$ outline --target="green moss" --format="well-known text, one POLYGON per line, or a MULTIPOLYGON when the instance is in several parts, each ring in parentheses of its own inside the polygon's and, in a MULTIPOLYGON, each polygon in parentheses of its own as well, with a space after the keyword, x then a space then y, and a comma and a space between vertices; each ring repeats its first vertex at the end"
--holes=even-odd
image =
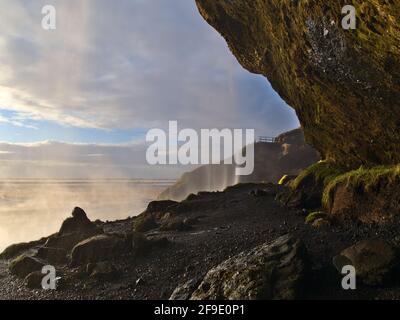
POLYGON ((327 214, 321 211, 315 211, 317 212, 313 212, 309 214, 308 214, 305 220, 306 223, 308 224, 312 224, 314 221, 318 219, 322 219, 327 217, 327 214))
POLYGON ((355 189, 357 188, 361 188, 366 191, 370 191, 373 187, 374 188, 383 181, 390 183, 397 182, 400 178, 400 165, 395 165, 391 166, 381 166, 370 168, 360 167, 359 169, 348 172, 340 175, 336 177, 329 182, 324 189, 322 202, 324 207, 327 208, 332 202, 333 194, 336 188, 340 184, 344 184, 348 187, 355 189))
POLYGON ((320 184, 324 185, 324 186, 339 175, 343 174, 344 169, 333 164, 327 161, 319 161, 319 162, 309 167, 301 172, 297 178, 292 181, 289 185, 291 189, 295 190, 299 188, 307 178, 308 179, 312 178, 315 185, 320 184))
POLYGON ((279 185, 283 185, 284 183, 287 179, 288 175, 284 175, 284 177, 283 175, 281 179, 280 179, 278 183, 279 185))

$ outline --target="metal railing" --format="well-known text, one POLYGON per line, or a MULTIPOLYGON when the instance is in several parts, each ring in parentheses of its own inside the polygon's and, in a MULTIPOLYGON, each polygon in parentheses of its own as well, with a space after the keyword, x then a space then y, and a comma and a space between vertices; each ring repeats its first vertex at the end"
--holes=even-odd
POLYGON ((262 136, 258 137, 257 143, 258 142, 269 143, 277 143, 277 138, 275 137, 271 137, 262 136))

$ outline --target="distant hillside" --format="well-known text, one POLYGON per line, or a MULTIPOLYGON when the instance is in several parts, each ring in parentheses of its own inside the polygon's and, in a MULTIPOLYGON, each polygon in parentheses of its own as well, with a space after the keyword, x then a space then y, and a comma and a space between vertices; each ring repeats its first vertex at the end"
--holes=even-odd
POLYGON ((297 129, 278 136, 275 143, 271 143, 259 142, 255 144, 255 167, 253 175, 237 177, 235 174, 235 166, 222 164, 218 165, 208 165, 202 166, 190 172, 185 173, 176 183, 168 188, 159 195, 159 199, 184 200, 190 193, 197 193, 201 191, 217 191, 240 182, 277 182, 284 175, 297 175, 299 171, 321 159, 316 151, 305 143, 303 133, 301 129, 297 129))

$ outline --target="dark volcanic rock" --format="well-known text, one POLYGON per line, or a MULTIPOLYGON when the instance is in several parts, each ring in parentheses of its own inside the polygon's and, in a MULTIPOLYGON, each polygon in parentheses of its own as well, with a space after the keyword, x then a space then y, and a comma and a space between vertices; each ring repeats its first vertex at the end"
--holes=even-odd
POLYGON ((46 259, 52 260, 57 262, 61 262, 60 260, 62 255, 61 250, 64 250, 68 252, 78 243, 93 236, 103 233, 103 230, 94 223, 89 220, 85 212, 80 208, 76 207, 72 213, 72 217, 66 219, 62 225, 59 232, 49 237, 44 246, 44 247, 48 248, 45 254, 44 252, 46 249, 41 250, 46 256, 46 259), (55 253, 54 257, 50 256, 51 253, 55 253))
POLYGON ((225 261, 209 271, 198 288, 193 294, 191 299, 200 300, 204 300, 227 299, 231 300, 278 299, 295 299, 300 297, 303 283, 305 279, 307 264, 307 255, 305 247, 299 240, 294 238, 289 235, 285 235, 272 242, 261 245, 249 251, 243 252, 236 256, 225 261))
POLYGON ((63 235, 73 233, 89 233, 94 232, 97 228, 97 227, 94 223, 89 220, 85 212, 80 208, 76 207, 73 211, 72 213, 72 217, 66 219, 63 223, 60 229, 59 234, 59 235, 63 235))
POLYGON ((399 264, 399 257, 394 248, 384 241, 376 239, 370 239, 368 240, 364 240, 342 251, 339 256, 334 258, 334 264, 340 273, 342 268, 346 264, 352 265, 355 268, 357 277, 362 280, 365 284, 373 285, 377 285, 381 284, 392 276, 395 269, 399 264))
POLYGON ((9 266, 9 269, 11 273, 21 278, 24 278, 29 274, 36 271, 40 271, 45 264, 40 260, 37 258, 30 256, 25 255, 21 255, 12 261, 9 266))
POLYGON ((71 256, 71 265, 74 266, 82 265, 82 264, 94 262, 99 262, 109 260, 119 256, 122 256, 130 252, 132 248, 131 244, 126 238, 113 235, 101 234, 85 240, 79 243, 72 249, 71 256))
POLYGON ((357 30, 346 30, 341 27, 342 16, 342 8, 349 3, 345 1, 244 0, 240 1, 224 0, 196 0, 200 13, 209 24, 219 31, 240 63, 249 71, 266 76, 274 88, 287 103, 295 109, 303 128, 307 141, 319 151, 323 158, 332 159, 341 164, 354 167, 364 164, 374 165, 400 163, 400 158, 400 58, 400 3, 396 1, 377 0, 359 1, 351 1, 357 12, 357 30))
POLYGON ((41 289, 42 287, 42 282, 43 278, 45 275, 40 271, 36 271, 27 275, 24 280, 26 286, 31 289, 41 289))
POLYGON ((21 254, 26 251, 36 247, 45 243, 46 239, 47 238, 44 238, 37 241, 31 241, 33 242, 15 244, 11 245, 4 250, 0 255, 0 259, 10 259, 16 257, 16 256, 21 254))

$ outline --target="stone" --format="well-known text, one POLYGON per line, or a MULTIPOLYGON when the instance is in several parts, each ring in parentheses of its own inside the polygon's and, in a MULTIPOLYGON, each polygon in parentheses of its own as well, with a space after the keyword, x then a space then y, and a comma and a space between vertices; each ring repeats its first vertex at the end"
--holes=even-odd
POLYGON ((330 226, 330 222, 327 220, 322 218, 318 218, 320 219, 317 219, 312 223, 312 227, 317 229, 321 229, 326 228, 330 226))
POLYGON ((199 11, 203 18, 225 38, 229 47, 242 66, 251 72, 267 77, 273 88, 289 105, 295 109, 305 134, 307 142, 321 153, 322 158, 328 158, 343 166, 356 168, 362 165, 400 164, 400 133, 398 129, 400 121, 400 37, 400 3, 396 1, 374 1, 370 0, 354 3, 357 11, 357 30, 346 30, 341 27, 342 16, 341 7, 336 0, 316 1, 304 1, 282 0, 277 1, 253 0, 232 1, 228 0, 196 0, 199 11))
POLYGON ((192 279, 179 286, 174 290, 169 299, 170 300, 189 300, 192 294, 200 284, 201 283, 201 279, 192 279))
POLYGON ((42 281, 45 276, 41 271, 36 271, 29 274, 25 277, 24 282, 27 287, 31 289, 42 289, 42 281))
POLYGON ((94 223, 89 220, 86 214, 83 209, 77 207, 73 210, 72 215, 72 217, 68 218, 63 222, 59 232, 58 235, 63 235, 73 233, 87 233, 94 232, 97 228, 97 227, 94 223))
POLYGON ((98 235, 85 240, 79 243, 72 249, 71 254, 71 266, 77 266, 85 264, 92 262, 99 262, 108 260, 130 253, 132 248, 131 244, 125 238, 114 235, 101 234, 103 235, 98 235))
POLYGON ((82 233, 78 232, 60 235, 58 234, 49 237, 44 246, 46 247, 62 249, 68 251, 70 251, 74 246, 80 242, 102 232, 98 229, 88 232, 82 233))
POLYGON ((110 281, 114 280, 119 277, 120 273, 113 263, 106 261, 102 261, 104 262, 95 263, 91 263, 87 265, 87 272, 90 276, 90 277, 95 279, 98 280, 106 281, 110 281))
POLYGON ((343 266, 347 264, 352 265, 356 270, 357 279, 359 279, 364 283, 370 285, 379 285, 390 279, 399 264, 399 258, 395 249, 385 241, 378 239, 368 239, 359 242, 352 246, 347 248, 340 253, 340 255, 334 258, 334 264, 338 271, 341 272, 343 266))
POLYGON ((29 274, 36 271, 41 271, 45 263, 39 259, 38 258, 26 255, 22 255, 12 260, 9 266, 9 269, 11 273, 21 278, 24 278, 29 274))
POLYGON ((15 244, 8 246, 0 255, 0 259, 10 259, 15 257, 21 254, 25 251, 32 249, 39 245, 41 245, 47 240, 44 238, 37 241, 31 241, 33 242, 15 244))
POLYGON ((219 265, 211 269, 206 275, 199 286, 192 295, 190 299, 199 300, 227 300, 286 299, 300 299, 308 266, 307 252, 301 241, 288 234, 279 238, 274 241, 265 243, 251 250, 243 252, 223 262, 219 265))

